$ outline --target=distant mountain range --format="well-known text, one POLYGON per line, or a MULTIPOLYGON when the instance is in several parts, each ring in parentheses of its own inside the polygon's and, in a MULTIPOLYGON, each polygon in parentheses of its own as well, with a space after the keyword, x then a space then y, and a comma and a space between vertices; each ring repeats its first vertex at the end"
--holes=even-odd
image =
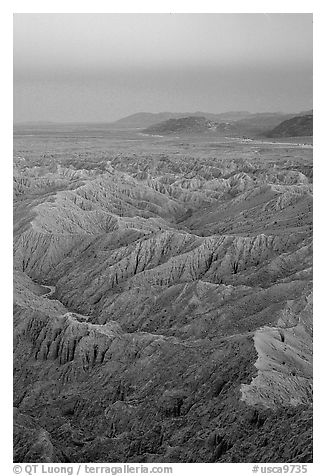
POLYGON ((247 111, 234 111, 217 114, 198 111, 196 112, 179 112, 175 113, 171 112, 163 112, 157 113, 141 112, 122 118, 110 124, 111 126, 119 128, 141 128, 141 129, 172 119, 177 119, 187 117, 204 117, 207 119, 215 121, 232 121, 247 118, 253 114, 247 111))
MULTIPOLYGON (((129 128, 142 129, 142 133, 154 135, 185 134, 212 134, 220 136, 247 136, 251 137, 264 136, 272 137, 271 134, 277 126, 286 121, 299 117, 312 115, 312 111, 307 111, 297 114, 271 113, 251 113, 247 111, 233 111, 217 114, 200 112, 190 113, 172 113, 168 112, 156 113, 138 113, 121 119, 115 122, 110 124, 110 127, 117 128, 129 128)), ((300 132, 295 135, 302 135, 300 132)), ((278 133, 277 128, 275 133, 278 133)))
POLYGON ((132 129, 141 131, 146 134, 156 135, 207 134, 215 136, 248 137, 283 137, 312 136, 313 110, 287 114, 279 112, 253 113, 246 111, 231 111, 217 114, 197 111, 193 113, 185 112, 162 112, 158 113, 140 112, 120 119, 110 123, 63 123, 46 121, 15 123, 14 126, 50 127, 62 124, 69 125, 75 125, 82 124, 86 127, 95 126, 108 128, 114 130, 132 129))

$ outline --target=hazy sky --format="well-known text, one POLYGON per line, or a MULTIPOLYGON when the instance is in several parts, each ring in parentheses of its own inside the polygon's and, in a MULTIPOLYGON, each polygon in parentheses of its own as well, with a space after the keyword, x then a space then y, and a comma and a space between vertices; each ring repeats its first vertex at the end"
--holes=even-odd
POLYGON ((140 111, 158 112, 163 111, 188 112, 201 111, 218 113, 233 110, 298 112, 312 108, 312 15, 308 14, 14 14, 14 121, 40 120, 59 121, 109 121, 140 111))

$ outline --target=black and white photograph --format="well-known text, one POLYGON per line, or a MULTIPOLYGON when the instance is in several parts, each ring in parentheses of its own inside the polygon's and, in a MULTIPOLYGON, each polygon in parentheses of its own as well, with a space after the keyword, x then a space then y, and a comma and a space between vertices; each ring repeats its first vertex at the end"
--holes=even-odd
POLYGON ((88 474, 120 465, 122 473, 149 472, 178 475, 176 463, 251 463, 247 474, 260 474, 280 463, 284 472, 305 473, 313 461, 313 278, 313 13, 267 13, 13 13, 13 453, 14 473, 88 474))

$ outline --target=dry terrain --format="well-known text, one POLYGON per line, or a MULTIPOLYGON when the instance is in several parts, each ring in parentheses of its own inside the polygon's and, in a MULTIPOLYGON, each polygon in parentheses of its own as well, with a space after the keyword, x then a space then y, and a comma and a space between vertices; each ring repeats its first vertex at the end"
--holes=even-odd
POLYGON ((135 130, 110 130, 104 125, 17 125, 14 136, 14 457, 17 462, 312 462, 312 140, 288 139, 247 140, 239 138, 148 137, 135 130))

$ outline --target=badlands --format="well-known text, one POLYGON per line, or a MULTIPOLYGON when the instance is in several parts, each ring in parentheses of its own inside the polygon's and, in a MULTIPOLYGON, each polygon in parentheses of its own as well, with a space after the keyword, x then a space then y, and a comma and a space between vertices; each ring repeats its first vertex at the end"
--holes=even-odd
POLYGON ((14 137, 14 457, 17 462, 312 462, 312 145, 306 141, 270 139, 151 137, 136 131, 111 131, 100 125, 51 125, 16 127, 14 137))

